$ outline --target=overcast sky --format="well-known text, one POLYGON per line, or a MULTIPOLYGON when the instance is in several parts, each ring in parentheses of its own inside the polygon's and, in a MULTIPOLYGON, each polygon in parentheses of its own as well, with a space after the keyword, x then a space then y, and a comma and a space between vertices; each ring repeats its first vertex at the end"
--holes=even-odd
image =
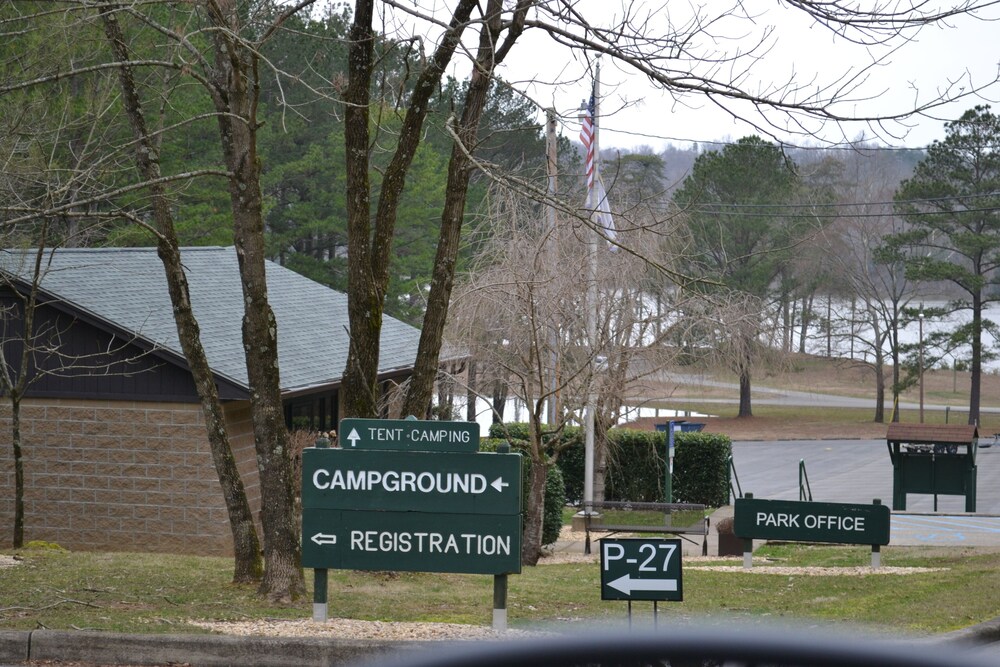
MULTIPOLYGON (((727 53, 747 48, 773 27, 770 50, 752 66, 747 86, 764 86, 785 81, 816 87, 862 71, 876 57, 887 56, 888 62, 875 67, 838 111, 846 115, 899 113, 934 98, 951 80, 964 86, 979 85, 997 79, 1000 49, 1000 5, 979 20, 966 16, 953 19, 948 27, 927 26, 890 55, 887 49, 864 48, 836 39, 827 29, 810 23, 801 11, 788 9, 766 0, 747 0, 742 3, 755 20, 719 24, 714 30, 720 37, 712 46, 727 53)), ((671 143, 684 149, 694 142, 704 143, 732 140, 758 131, 738 121, 706 99, 692 96, 678 102, 643 78, 628 74, 606 57, 602 61, 602 92, 601 147, 630 149, 646 144, 658 150, 671 143)), ((588 93, 590 64, 580 54, 552 45, 548 38, 528 32, 500 71, 500 75, 528 92, 539 104, 555 106, 560 115, 563 133, 575 139, 580 131, 576 111, 588 93)), ((937 118, 917 118, 880 127, 859 123, 810 127, 827 141, 837 142, 862 136, 880 138, 885 145, 921 147, 944 137, 943 118, 954 118, 976 104, 1000 100, 1000 86, 994 86, 985 97, 969 98, 933 112, 937 118)), ((580 6, 610 12, 615 0, 581 0, 580 6)), ((815 139, 775 131, 792 145, 816 143, 815 139)), ((468 62, 463 60, 455 74, 468 77, 468 62)), ((780 125, 786 120, 774 113, 771 120, 780 125)), ((706 4, 711 11, 718 11, 714 1, 706 4)), ((753 117, 751 108, 736 109, 753 117)), ((671 2, 671 12, 680 5, 671 2)))

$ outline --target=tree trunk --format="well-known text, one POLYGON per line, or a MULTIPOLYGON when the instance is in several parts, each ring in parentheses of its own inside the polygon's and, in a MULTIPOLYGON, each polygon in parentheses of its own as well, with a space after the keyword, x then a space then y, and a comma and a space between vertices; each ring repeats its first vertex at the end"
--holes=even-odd
POLYGON ((970 371, 971 369, 968 425, 979 425, 981 394, 982 358, 982 311, 983 307, 981 291, 973 292, 971 356, 970 371))
POLYGON ((158 253, 163 265, 181 347, 190 368, 199 397, 214 465, 222 488, 234 543, 234 583, 249 583, 260 580, 262 572, 260 545, 246 493, 230 444, 223 411, 214 378, 200 339, 200 330, 191 305, 187 280, 183 267, 169 201, 163 185, 155 183, 160 176, 157 147, 149 134, 131 67, 127 65, 129 55, 123 32, 115 14, 106 7, 102 11, 103 25, 116 59, 120 63, 119 76, 124 107, 136 140, 136 164, 141 177, 153 183, 150 187, 154 220, 158 233, 158 253))
POLYGON ((794 334, 797 303, 790 294, 785 293, 781 296, 783 315, 783 351, 787 353, 792 351, 794 343, 794 334))
POLYGON ((297 520, 294 510, 292 471, 282 403, 278 364, 277 325, 268 301, 265 265, 264 231, 261 210, 260 174, 254 137, 249 127, 257 121, 243 122, 220 116, 219 122, 224 141, 227 164, 233 175, 230 180, 230 194, 234 215, 234 238, 244 296, 243 343, 251 396, 251 411, 261 488, 261 518, 264 534, 265 573, 261 585, 261 593, 276 601, 292 601, 305 594, 297 520))
POLYGON ((808 333, 808 329, 811 323, 812 317, 812 312, 813 294, 807 296, 803 296, 800 317, 800 335, 798 347, 798 352, 805 355, 806 349, 806 342, 808 333))
POLYGON ((0 360, 2 367, 0 374, 0 393, 6 393, 11 406, 11 437, 15 479, 14 516, 12 542, 14 548, 23 547, 25 522, 23 445, 21 427, 21 402, 25 395, 36 347, 34 343, 35 335, 34 321, 36 312, 44 251, 47 233, 47 223, 43 222, 41 235, 38 247, 35 253, 33 275, 30 292, 22 303, 22 330, 21 335, 22 347, 15 378, 2 349, 0 349, 0 360))
POLYGON ((477 421, 477 413, 476 409, 477 405, 477 365, 474 359, 470 358, 468 362, 467 385, 467 394, 466 421, 473 422, 477 421))
POLYGON ((608 444, 607 435, 608 428, 602 419, 595 419, 594 436, 594 464, 593 497, 594 501, 601 502, 605 501, 606 481, 606 473, 608 454, 607 448, 608 444))
POLYGON ((826 354, 827 358, 832 358, 832 296, 828 294, 827 299, 826 330, 826 354))
POLYGON ((217 95, 215 101, 223 155, 230 175, 228 182, 233 219, 235 245, 244 299, 243 342, 250 392, 251 415, 260 482, 265 570, 259 591, 272 601, 291 601, 305 594, 297 516, 295 512, 291 462, 280 387, 278 363, 277 326, 267 295, 264 234, 260 177, 261 168, 256 145, 258 87, 257 55, 244 43, 230 37, 239 34, 239 9, 235 0, 217 0, 208 10, 218 28, 213 34, 215 49, 213 82, 217 95))
POLYGON ((893 406, 891 420, 892 424, 900 421, 899 409, 898 409, 900 390, 900 367, 898 341, 898 320, 894 319, 892 323, 894 343, 891 348, 892 368, 892 390, 893 406))
POLYGON ((449 164, 440 234, 432 274, 431 286, 422 326, 415 366, 408 386, 404 405, 407 412, 429 403, 432 394, 455 275, 468 189, 472 166, 467 153, 474 149, 482 112, 487 102, 494 64, 501 17, 502 3, 497 0, 490 0, 481 30, 477 59, 465 97, 462 116, 457 129, 449 164))
POLYGON ((530 566, 536 565, 541 555, 545 491, 546 465, 544 454, 540 451, 541 443, 533 443, 533 451, 531 457, 527 460, 530 470, 526 503, 528 510, 525 514, 525 523, 522 535, 522 564, 530 566))
POLYGON ((354 20, 351 28, 348 59, 349 75, 345 96, 345 158, 348 247, 348 314, 350 329, 350 346, 343 378, 342 398, 345 416, 373 418, 377 415, 377 376, 379 347, 382 322, 383 294, 378 290, 374 275, 371 271, 371 238, 369 160, 369 122, 370 88, 373 64, 374 32, 371 27, 374 13, 374 0, 359 0, 355 3, 354 20))
POLYGON ((739 406, 737 418, 752 417, 751 398, 751 375, 749 370, 745 369, 740 371, 739 380, 739 406))
POLYGON ((20 395, 16 396, 10 396, 11 409, 12 437, 15 479, 14 521, 12 546, 16 549, 24 546, 24 528, 25 516, 24 493, 24 474, 22 448, 20 410, 20 395))
POLYGON ((879 345, 875 350, 876 402, 873 422, 877 423, 884 423, 885 373, 885 358, 879 345))
POLYGON ((505 410, 508 394, 506 385, 501 379, 494 380, 492 396, 492 423, 496 424, 503 423, 504 419, 505 410))
MULTIPOLYGON (((477 4, 476 0, 459 0, 450 23, 433 55, 420 73, 412 91, 400 131, 396 150, 384 172, 376 213, 374 234, 371 229, 368 150, 370 145, 368 128, 374 33, 372 27, 375 3, 371 0, 357 0, 350 36, 348 85, 345 95, 345 139, 347 178, 348 238, 348 308, 351 342, 344 378, 345 411, 348 416, 374 417, 377 409, 377 374, 384 299, 388 287, 393 237, 399 203, 405 184, 405 179, 422 136, 422 126, 429 108, 430 98, 435 92, 477 4)), ((423 414, 432 397, 427 393, 423 402, 409 400, 409 389, 402 409, 404 413, 423 414)), ((438 354, 434 353, 431 385, 436 377, 438 354)))

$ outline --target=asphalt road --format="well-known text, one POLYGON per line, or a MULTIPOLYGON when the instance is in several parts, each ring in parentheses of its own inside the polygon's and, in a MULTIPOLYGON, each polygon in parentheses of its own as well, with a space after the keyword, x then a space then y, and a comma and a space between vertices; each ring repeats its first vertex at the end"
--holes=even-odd
MULTIPOLYGON (((733 442, 734 465, 743 492, 752 492, 756 498, 799 500, 799 463, 803 462, 815 502, 871 503, 875 498, 892 508, 892 466, 885 440, 828 440, 823 441, 733 442)), ((893 511, 891 515, 890 546, 949 546, 1000 547, 1000 447, 989 447, 977 451, 977 513, 964 513, 965 498, 957 496, 938 496, 938 511, 934 513, 934 496, 909 494, 906 512, 893 511)), ((999 624, 995 621, 982 631, 978 643, 955 649, 957 653, 1000 666, 999 624)))
MULTIPOLYGON (((862 398, 775 387, 755 385, 752 389, 752 400, 754 404, 812 407, 832 407, 873 409, 877 402, 872 398, 862 398)), ((718 388, 733 393, 729 398, 713 398, 697 397, 698 402, 709 404, 733 404, 739 402, 739 384, 712 380, 700 375, 664 372, 660 374, 662 380, 678 384, 718 388)), ((965 408, 961 406, 938 404, 927 401, 924 406, 925 410, 943 412, 949 409, 965 412, 965 408)), ((919 403, 909 402, 901 402, 898 408, 908 410, 919 410, 919 403)), ((990 406, 981 406, 980 411, 984 413, 1000 413, 1000 407, 990 406)), ((891 397, 885 401, 885 409, 890 412, 893 408, 891 397)))
MULTIPOLYGON (((892 466, 885 440, 826 440, 819 441, 735 442, 733 448, 735 471, 742 491, 753 493, 756 498, 799 500, 799 466, 803 460, 813 500, 819 502, 871 503, 875 498, 892 507, 892 466)), ((938 496, 936 513, 933 495, 908 494, 906 512, 892 512, 891 545, 1000 546, 1000 446, 978 449, 977 513, 973 516, 965 513, 965 498, 961 496, 938 496)))

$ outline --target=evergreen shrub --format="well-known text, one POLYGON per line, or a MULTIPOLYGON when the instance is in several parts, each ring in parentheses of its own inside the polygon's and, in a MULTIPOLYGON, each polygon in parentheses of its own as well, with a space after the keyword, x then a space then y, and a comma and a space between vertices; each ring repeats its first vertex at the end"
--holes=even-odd
POLYGON ((673 494, 675 502, 693 503, 716 507, 727 505, 729 498, 729 463, 732 452, 732 443, 728 436, 717 434, 708 434, 696 432, 675 433, 675 445, 673 483, 673 494))
POLYGON ((665 473, 664 454, 666 433, 657 431, 643 431, 620 428, 615 428, 608 432, 608 454, 605 475, 605 499, 616 501, 651 502, 663 502, 665 498, 664 491, 665 473))

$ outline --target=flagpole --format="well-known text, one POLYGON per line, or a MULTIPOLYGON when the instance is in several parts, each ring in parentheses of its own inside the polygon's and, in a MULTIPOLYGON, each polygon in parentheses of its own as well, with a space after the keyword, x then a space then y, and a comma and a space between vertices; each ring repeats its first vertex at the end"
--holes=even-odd
MULTIPOLYGON (((588 236, 588 274, 586 301, 586 325, 590 357, 589 361, 590 369, 585 412, 585 445, 584 510, 588 515, 593 512, 594 494, 595 428, 596 399, 593 389, 594 382, 596 347, 596 314, 595 310, 597 301, 596 285, 598 241, 596 229, 588 236)), ((597 183, 600 176, 599 167, 600 69, 597 62, 595 69, 593 92, 594 101, 593 124, 593 183, 597 183)), ((592 187, 588 193, 588 201, 592 210, 596 208, 598 202, 593 201, 594 190, 592 187)))
MULTIPOLYGON (((547 192, 549 200, 546 208, 549 234, 553 233, 556 226, 556 209, 554 203, 557 191, 557 127, 556 110, 549 107, 546 111, 546 136, 547 192)), ((550 347, 549 354, 551 367, 549 373, 549 394, 546 404, 547 424, 552 427, 557 426, 558 394, 558 335, 554 328, 554 322, 549 322, 548 340, 550 347)))

